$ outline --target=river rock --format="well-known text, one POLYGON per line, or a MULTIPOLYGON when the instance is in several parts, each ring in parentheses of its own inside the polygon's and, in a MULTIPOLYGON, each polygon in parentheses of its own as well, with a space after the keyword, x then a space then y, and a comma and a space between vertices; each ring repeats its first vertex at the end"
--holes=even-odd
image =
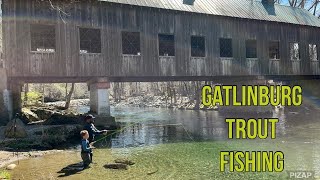
POLYGON ((40 119, 45 120, 50 118, 54 112, 54 111, 50 109, 40 108, 32 108, 31 111, 37 115, 40 119))
POLYGON ((23 120, 25 120, 23 121, 27 123, 32 122, 38 121, 42 120, 38 117, 39 116, 30 110, 31 109, 26 108, 22 108, 22 115, 21 115, 23 120))
POLYGON ((15 164, 11 164, 7 166, 6 169, 8 170, 12 170, 18 165, 15 164))
POLYGON ((113 162, 118 163, 129 165, 133 165, 136 163, 132 161, 127 159, 117 159, 113 162))
POLYGON ((64 114, 59 112, 55 112, 49 119, 44 122, 44 125, 57 125, 74 124, 81 124, 83 121, 83 117, 81 115, 77 115, 73 113, 64 114))
POLYGON ((117 163, 110 163, 103 166, 108 169, 120 169, 127 170, 128 169, 128 165, 127 164, 117 163))
POLYGON ((6 138, 23 138, 27 137, 27 134, 24 123, 18 118, 17 118, 10 120, 8 124, 6 125, 5 132, 4 134, 6 138))

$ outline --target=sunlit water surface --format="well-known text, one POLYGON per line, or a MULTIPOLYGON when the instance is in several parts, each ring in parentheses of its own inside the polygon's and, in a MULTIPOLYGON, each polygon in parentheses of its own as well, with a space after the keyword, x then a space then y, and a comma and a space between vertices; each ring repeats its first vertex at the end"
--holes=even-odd
MULTIPOLYGON (((278 117, 280 122, 276 125, 277 138, 273 140, 227 140, 228 126, 224 118, 231 117, 239 117, 239 115, 223 115, 216 111, 195 111, 149 108, 112 108, 112 115, 116 117, 117 121, 126 122, 122 129, 116 134, 100 140, 94 152, 94 162, 90 169, 82 170, 66 171, 62 168, 81 161, 79 148, 71 152, 66 152, 20 161, 18 166, 12 172, 15 179, 113 179, 286 179, 288 170, 302 170, 315 171, 319 177, 320 167, 320 112, 288 113, 281 111, 274 112, 270 117, 278 117), (221 173, 219 169, 219 151, 236 151, 282 151, 285 155, 285 170, 281 173, 221 173), (113 161, 117 158, 128 158, 136 163, 127 170, 114 170, 106 169, 102 166, 113 161)), ((82 112, 86 110, 86 106, 81 108, 82 112)), ((250 118, 243 114, 242 118, 250 118)))

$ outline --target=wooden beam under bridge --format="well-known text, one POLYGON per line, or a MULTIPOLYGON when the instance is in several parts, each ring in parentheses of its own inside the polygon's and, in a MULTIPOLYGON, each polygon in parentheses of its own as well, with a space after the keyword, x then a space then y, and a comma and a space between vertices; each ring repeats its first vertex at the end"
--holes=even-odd
POLYGON ((257 80, 275 80, 279 81, 302 80, 311 80, 320 79, 320 75, 275 75, 255 76, 249 75, 251 76, 167 76, 163 77, 155 76, 149 76, 115 77, 57 77, 9 77, 8 79, 9 83, 13 82, 21 84, 26 83, 87 83, 92 81, 92 79, 103 78, 108 78, 109 82, 155 82, 178 81, 213 81, 217 83, 222 82, 226 83, 227 82, 241 82, 257 80))

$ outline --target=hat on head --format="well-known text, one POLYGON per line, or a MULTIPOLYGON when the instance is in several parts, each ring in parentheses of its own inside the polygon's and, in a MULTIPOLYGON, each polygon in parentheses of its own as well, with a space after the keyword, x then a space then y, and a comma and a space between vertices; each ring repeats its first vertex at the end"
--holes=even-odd
POLYGON ((89 119, 95 119, 95 117, 93 115, 89 114, 87 115, 86 115, 84 119, 85 121, 89 119))

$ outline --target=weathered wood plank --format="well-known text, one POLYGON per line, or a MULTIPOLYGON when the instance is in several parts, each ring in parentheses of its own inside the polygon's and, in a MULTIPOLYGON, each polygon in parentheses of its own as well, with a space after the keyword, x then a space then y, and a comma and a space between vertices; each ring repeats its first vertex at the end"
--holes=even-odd
POLYGON ((257 58, 247 58, 246 62, 247 72, 250 75, 257 75, 261 74, 260 72, 259 63, 259 59, 257 58))
POLYGON ((311 61, 310 66, 311 71, 312 75, 320 75, 320 69, 319 65, 320 65, 319 61, 311 61))
POLYGON ((141 56, 137 55, 123 55, 121 61, 122 66, 121 67, 121 76, 128 76, 141 75, 143 73, 142 69, 143 69, 142 63, 141 56))
MULTIPOLYGON (((100 71, 99 73, 100 68, 99 66, 102 62, 103 61, 102 56, 100 53, 83 53, 85 54, 80 54, 80 67, 79 72, 84 76, 100 76, 100 71)), ((102 66, 101 68, 103 68, 102 66)))
POLYGON ((234 62, 233 58, 221 58, 221 75, 232 75, 232 71, 233 67, 232 64, 233 66, 233 60, 234 62))
POLYGON ((175 57, 171 56, 160 56, 159 59, 159 66, 160 70, 159 68, 160 74, 162 76, 175 76, 176 74, 176 66, 175 68, 176 64, 175 57))
POLYGON ((189 73, 190 71, 189 75, 194 76, 205 76, 206 74, 206 69, 207 65, 206 61, 207 61, 205 57, 191 57, 190 60, 189 73))
POLYGON ((269 62, 269 74, 274 75, 279 75, 280 73, 280 59, 270 59, 269 62))

